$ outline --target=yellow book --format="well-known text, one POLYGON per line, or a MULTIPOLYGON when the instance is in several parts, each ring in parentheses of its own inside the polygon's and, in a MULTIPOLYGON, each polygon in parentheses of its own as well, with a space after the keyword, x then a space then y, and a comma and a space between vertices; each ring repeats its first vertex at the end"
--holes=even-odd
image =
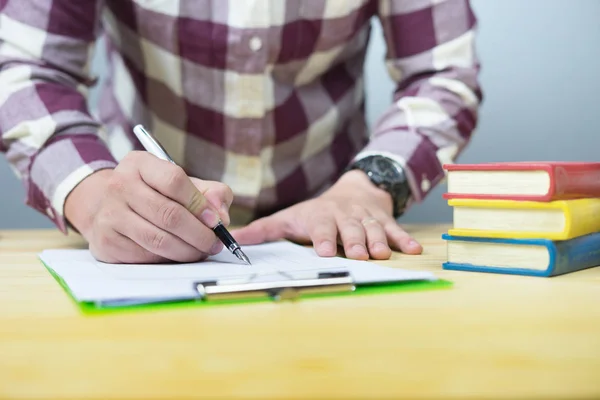
POLYGON ((600 198, 584 198, 571 200, 560 200, 548 202, 501 200, 475 199, 451 199, 447 202, 453 209, 453 226, 448 233, 454 236, 462 236, 523 239, 534 238, 557 240, 565 240, 595 232, 600 232, 600 198))

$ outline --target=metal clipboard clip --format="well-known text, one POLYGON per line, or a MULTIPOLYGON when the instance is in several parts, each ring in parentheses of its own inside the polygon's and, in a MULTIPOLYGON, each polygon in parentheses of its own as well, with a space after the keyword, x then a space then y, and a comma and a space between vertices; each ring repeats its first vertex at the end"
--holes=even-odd
POLYGON ((219 281, 200 281, 194 283, 195 288, 202 300, 214 300, 245 299, 261 297, 267 297, 275 301, 288 300, 293 300, 305 294, 348 292, 355 291, 355 284, 353 278, 347 270, 331 272, 318 272, 317 277, 305 279, 297 279, 283 272, 277 273, 288 277, 288 279, 270 281, 252 282, 253 277, 241 282, 233 283, 219 283, 219 281))

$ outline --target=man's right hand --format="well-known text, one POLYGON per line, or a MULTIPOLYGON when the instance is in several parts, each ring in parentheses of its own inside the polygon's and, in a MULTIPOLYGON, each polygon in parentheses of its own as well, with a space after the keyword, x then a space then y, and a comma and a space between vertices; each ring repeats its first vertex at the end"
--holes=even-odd
POLYGON ((232 191, 225 184, 188 177, 182 168, 160 159, 149 153, 135 151, 128 154, 115 169, 98 171, 89 176, 76 186, 66 199, 64 215, 89 243, 92 254, 100 261, 115 263, 153 263, 170 261, 189 262, 201 260, 212 254, 218 253, 224 247, 210 228, 221 219, 226 226, 230 223, 228 211, 233 199, 232 191))

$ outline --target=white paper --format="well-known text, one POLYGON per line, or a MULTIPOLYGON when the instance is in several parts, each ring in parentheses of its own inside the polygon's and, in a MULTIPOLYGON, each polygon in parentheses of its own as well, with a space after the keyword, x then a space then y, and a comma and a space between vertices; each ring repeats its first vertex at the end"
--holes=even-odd
POLYGON ((122 304, 197 298, 194 282, 214 280, 224 283, 294 279, 316 278, 319 272, 344 270, 349 271, 356 284, 391 282, 415 280, 432 280, 437 279, 432 273, 385 267, 370 262, 351 260, 339 257, 319 257, 313 249, 284 241, 251 246, 243 246, 243 250, 252 262, 251 266, 242 263, 227 250, 202 262, 194 263, 152 264, 109 264, 96 261, 88 250, 45 250, 39 255, 43 262, 65 281, 74 297, 79 301, 122 304))

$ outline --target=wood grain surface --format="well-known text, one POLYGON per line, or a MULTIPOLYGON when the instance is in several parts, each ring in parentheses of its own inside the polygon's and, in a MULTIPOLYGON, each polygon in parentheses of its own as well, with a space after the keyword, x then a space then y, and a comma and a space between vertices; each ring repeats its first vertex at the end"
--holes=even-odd
POLYGON ((178 308, 94 316, 83 315, 37 259, 37 253, 46 248, 86 248, 77 236, 64 237, 57 231, 0 231, 0 398, 109 399, 113 398, 160 399, 257 397, 261 398, 527 398, 556 397, 565 398, 600 397, 600 267, 556 278, 542 278, 446 271, 440 267, 445 258, 445 244, 439 236, 449 227, 412 225, 405 228, 424 244, 423 256, 395 255, 383 265, 430 271, 455 283, 451 289, 432 291, 318 299, 289 303, 269 303, 214 307, 178 308))

